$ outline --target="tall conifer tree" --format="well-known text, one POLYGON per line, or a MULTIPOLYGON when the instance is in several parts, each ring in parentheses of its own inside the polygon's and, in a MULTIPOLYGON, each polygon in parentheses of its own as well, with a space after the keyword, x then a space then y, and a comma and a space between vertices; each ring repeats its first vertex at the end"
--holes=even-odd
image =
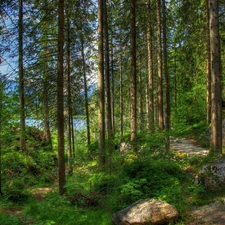
POLYGON ((211 80, 212 78, 211 87, 211 104, 212 102, 211 109, 211 147, 210 151, 213 152, 222 153, 222 107, 221 84, 221 80, 222 74, 221 70, 220 41, 219 28, 218 5, 218 1, 216 0, 209 0, 209 18, 210 36, 210 40, 211 62, 211 80))
MULTIPOLYGON (((130 91, 131 114, 130 118, 131 118, 130 126, 131 132, 131 143, 134 143, 136 139, 137 131, 137 89, 136 91, 137 87, 136 80, 137 80, 136 75, 136 0, 131 0, 130 3, 130 15, 131 19, 130 24, 131 31, 130 31, 131 59, 131 67, 130 78, 131 82, 130 91)), ((136 152, 136 149, 133 145, 133 147, 136 152)))
POLYGON ((24 34, 23 36, 24 31, 23 18, 23 0, 19 0, 19 18, 18 22, 19 34, 19 84, 20 102, 20 143, 20 147, 21 149, 26 151, 25 132, 25 101, 24 82, 24 57, 23 42, 24 34))
POLYGON ((106 161, 105 148, 105 121, 104 102, 105 104, 104 97, 104 62, 103 41, 103 0, 98 0, 98 92, 99 96, 98 103, 98 107, 99 113, 98 111, 99 140, 99 165, 100 167, 104 166, 106 161))
POLYGON ((58 138, 58 153, 59 175, 59 189, 60 195, 64 195, 66 193, 65 182, 66 184, 65 168, 65 164, 64 153, 65 149, 64 144, 64 100, 63 93, 64 81, 63 83, 64 77, 64 70, 63 66, 64 56, 64 52, 63 48, 64 44, 64 0, 58 0, 58 53, 57 74, 57 116, 58 138))

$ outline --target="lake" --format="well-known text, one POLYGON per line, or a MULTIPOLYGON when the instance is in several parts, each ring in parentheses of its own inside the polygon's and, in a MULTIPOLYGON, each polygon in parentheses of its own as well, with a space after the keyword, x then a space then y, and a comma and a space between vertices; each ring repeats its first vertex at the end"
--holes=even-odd
MULTIPOLYGON (((74 128, 75 130, 79 131, 86 128, 86 119, 82 118, 75 118, 74 120, 73 118, 73 122, 74 128)), ((39 128, 41 128, 45 127, 43 125, 43 121, 38 119, 26 118, 26 126, 33 126, 39 128)))

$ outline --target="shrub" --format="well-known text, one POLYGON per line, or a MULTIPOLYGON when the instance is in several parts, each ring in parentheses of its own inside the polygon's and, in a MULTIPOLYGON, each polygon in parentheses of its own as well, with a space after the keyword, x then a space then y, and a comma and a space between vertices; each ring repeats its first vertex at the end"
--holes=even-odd
POLYGON ((24 224, 18 217, 11 215, 10 215, 7 213, 0 213, 0 224, 9 225, 20 225, 24 224))
POLYGON ((175 162, 167 160, 159 160, 155 161, 147 159, 149 160, 135 161, 125 166, 123 171, 125 179, 124 178, 125 183, 120 186, 122 196, 126 201, 130 203, 135 200, 148 197, 149 198, 159 198, 164 200, 170 203, 174 203, 176 206, 177 196, 178 196, 179 201, 183 201, 182 196, 182 187, 180 182, 187 178, 184 173, 181 169, 179 165, 175 162))

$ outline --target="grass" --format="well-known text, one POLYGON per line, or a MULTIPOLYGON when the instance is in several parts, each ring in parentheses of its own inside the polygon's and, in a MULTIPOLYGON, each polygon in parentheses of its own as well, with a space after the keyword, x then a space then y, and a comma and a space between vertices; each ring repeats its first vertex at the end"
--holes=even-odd
POLYGON ((14 215, 9 215, 9 214, 5 212, 1 212, 0 215, 0 224, 9 225, 22 225, 23 223, 23 221, 18 216, 14 215))
MULTIPOLYGON (((99 224, 106 225, 111 225, 111 215, 127 206, 137 200, 143 198, 157 198, 168 202, 176 206, 180 213, 184 214, 190 204, 190 200, 186 196, 193 194, 197 199, 198 191, 194 188, 190 189, 190 181, 178 163, 172 160, 156 160, 149 158, 142 159, 132 157, 129 155, 117 171, 111 175, 107 172, 99 171, 95 164, 92 165, 83 163, 74 170, 74 175, 68 178, 67 186, 68 195, 64 197, 59 196, 58 191, 48 193, 43 201, 38 200, 31 196, 23 205, 19 204, 25 216, 33 218, 36 224, 63 224, 68 225, 73 224, 75 220, 77 225, 99 224)), ((113 163, 117 164, 117 160, 113 163)), ((11 219, 16 219, 16 216, 11 219)))
MULTIPOLYGON (((198 172, 202 165, 212 160, 213 156, 203 157, 187 157, 183 155, 176 155, 172 153, 166 154, 162 151, 164 136, 147 137, 146 135, 138 138, 138 148, 142 148, 142 151, 137 154, 130 152, 122 154, 114 150, 108 161, 104 170, 98 170, 96 158, 90 161, 78 157, 74 164, 74 170, 73 175, 67 177, 67 195, 63 197, 59 196, 58 191, 54 189, 38 199, 33 193, 32 189, 39 187, 51 187, 57 176, 53 176, 52 172, 56 167, 53 154, 43 150, 37 150, 27 157, 21 152, 18 154, 14 154, 12 149, 8 154, 7 150, 3 158, 5 161, 3 165, 7 165, 7 170, 14 173, 3 173, 5 182, 4 192, 5 194, 0 204, 0 208, 3 209, 0 213, 0 224, 27 224, 27 220, 29 225, 49 225, 53 224, 60 225, 68 225, 72 224, 81 225, 97 224, 102 225, 112 225, 111 219, 111 215, 131 204, 137 200, 145 198, 155 198, 163 200, 175 206, 178 210, 180 214, 180 219, 177 223, 177 225, 185 224, 186 213, 192 205, 200 205, 208 203, 213 199, 220 199, 225 193, 220 193, 208 192, 201 186, 193 184, 194 175, 198 172), (22 212, 19 214, 13 213, 15 208, 22 212), (26 183, 24 178, 30 178, 30 181, 26 183), (19 160, 15 160, 15 155, 19 156, 19 160), (16 173, 19 169, 20 173, 16 173)), ((80 149, 80 151, 86 151, 86 149, 80 149)))

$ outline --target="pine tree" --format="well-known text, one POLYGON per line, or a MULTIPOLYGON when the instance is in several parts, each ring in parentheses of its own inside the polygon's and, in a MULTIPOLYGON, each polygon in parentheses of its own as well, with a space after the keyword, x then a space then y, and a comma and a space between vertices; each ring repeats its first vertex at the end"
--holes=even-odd
POLYGON ((221 75, 222 77, 221 71, 220 40, 219 29, 218 6, 218 1, 216 0, 210 0, 209 3, 209 18, 210 24, 209 22, 210 32, 210 40, 211 62, 211 80, 212 78, 211 87, 211 97, 212 101, 211 110, 211 146, 210 151, 213 152, 222 153, 222 107, 221 84, 221 75))

